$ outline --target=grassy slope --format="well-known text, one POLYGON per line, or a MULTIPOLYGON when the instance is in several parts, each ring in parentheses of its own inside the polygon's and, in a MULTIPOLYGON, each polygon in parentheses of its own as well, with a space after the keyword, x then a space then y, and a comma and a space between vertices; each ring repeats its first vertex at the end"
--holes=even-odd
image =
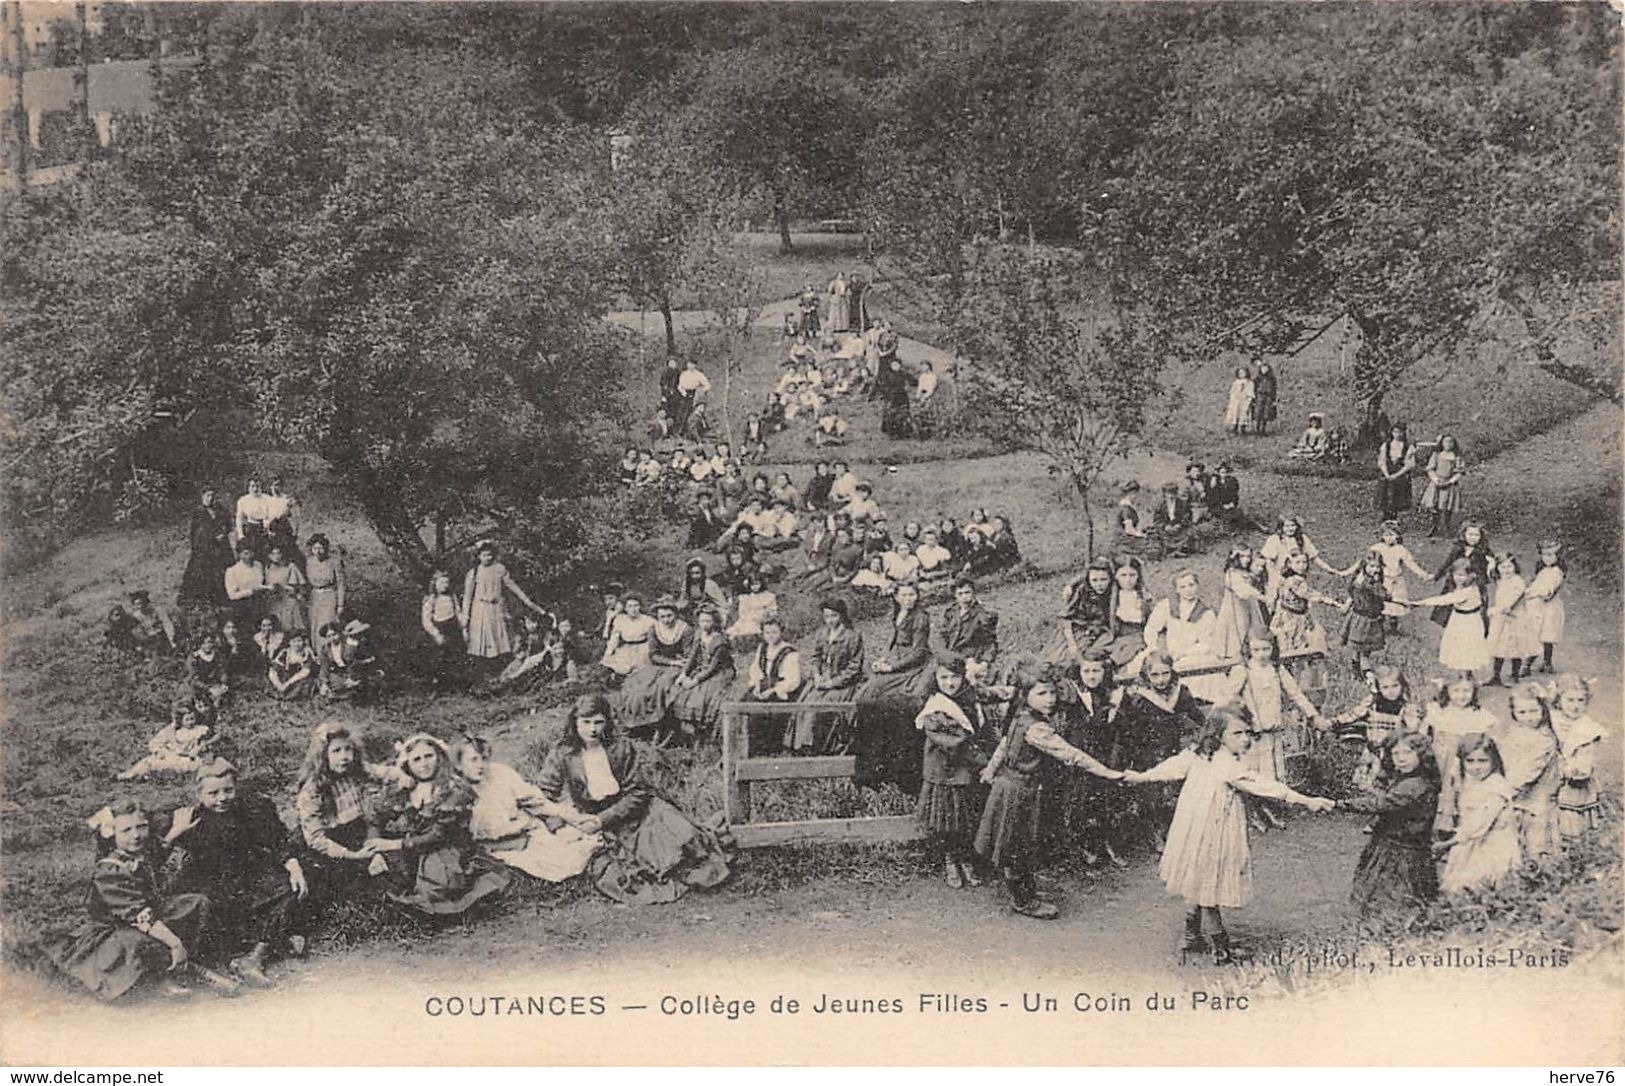
MULTIPOLYGON (((170 528, 88 535, 6 590, 4 823, 5 914, 23 922, 6 926, 8 942, 37 922, 65 919, 75 913, 88 853, 78 822, 111 794, 111 775, 134 759, 164 714, 176 671, 113 662, 97 649, 101 618, 123 590, 144 586, 165 597, 185 563, 181 529, 170 528)), ((881 439, 873 409, 863 404, 852 413, 861 436, 848 451, 859 471, 878 480, 879 497, 897 521, 949 513, 962 518, 980 504, 1011 516, 1030 566, 992 589, 1008 645, 1033 647, 1041 641, 1060 586, 1082 561, 1080 512, 1034 458, 1019 456, 909 461, 979 451, 881 439), (881 461, 904 462, 897 474, 887 473, 881 461)), ((1475 475, 1469 501, 1499 525, 1512 525, 1521 551, 1553 520, 1576 543, 1593 535, 1608 555, 1583 561, 1569 599, 1576 618, 1573 650, 1606 676, 1605 718, 1617 719, 1618 511, 1618 412, 1598 407, 1526 443, 1475 475), (1570 465, 1596 462, 1601 452, 1611 459, 1585 475, 1570 465)), ((304 528, 324 528, 349 551, 360 611, 410 640, 416 591, 401 585, 351 507, 303 458, 289 457, 282 466, 305 503, 304 528)), ((1300 511, 1314 536, 1335 560, 1349 561, 1371 536, 1366 484, 1244 472, 1244 503, 1262 519, 1285 507, 1300 511)), ((359 716, 383 736, 421 728, 448 735, 472 726, 494 735, 504 755, 529 768, 539 752, 533 707, 513 699, 427 698, 409 692, 359 716)), ((273 706, 250 700, 226 725, 257 782, 285 796, 318 708, 273 706)), ((716 809, 715 763, 687 757, 669 766, 669 784, 702 815, 716 809)), ((626 571, 631 584, 669 586, 685 554, 674 539, 650 540, 646 569, 626 571)), ((747 400, 755 403, 777 375, 778 341, 758 334, 743 380, 747 400)), ((778 798, 773 805, 816 802, 820 814, 899 809, 898 797, 863 802, 848 793, 778 798)), ((1432 673, 1433 631, 1415 618, 1407 625, 1424 636, 1399 640, 1393 654, 1419 678, 1432 673)), ((1140 456, 1113 467, 1108 484, 1131 475, 1150 485, 1177 475, 1181 458, 1140 456)), ((808 859, 768 867, 757 887, 798 880, 818 867, 808 859)), ((796 435, 775 442, 772 458, 804 463, 811 453, 796 435)), ((183 793, 178 783, 137 788, 149 802, 172 801, 183 793)), ((1191 560, 1209 585, 1217 582, 1217 555, 1191 560)), ((1352 682, 1339 678, 1331 703, 1338 707, 1355 697, 1352 682)), ((809 601, 785 602, 804 629, 812 616, 809 601)), ((1443 547, 1413 539, 1423 563, 1437 560, 1443 547)), ((1154 565, 1149 580, 1154 591, 1166 590, 1169 569, 1154 565)), ((1486 419, 1519 409, 1498 396, 1486 419)), ((1206 440, 1203 425, 1191 420, 1185 433, 1206 440)), ((881 637, 878 620, 863 626, 870 639, 881 637)), ((1102 532, 1109 507, 1097 511, 1102 532)))

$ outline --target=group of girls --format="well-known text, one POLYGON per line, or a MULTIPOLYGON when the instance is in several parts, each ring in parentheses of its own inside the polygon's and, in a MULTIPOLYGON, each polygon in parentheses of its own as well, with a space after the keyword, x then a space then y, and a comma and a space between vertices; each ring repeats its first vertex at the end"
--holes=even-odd
POLYGON ((1526 861, 1544 858, 1597 824, 1600 807, 1594 773, 1604 729, 1588 713, 1593 693, 1590 680, 1565 673, 1546 683, 1524 681, 1512 687, 1505 721, 1481 705, 1479 686, 1469 673, 1443 680, 1436 698, 1424 708, 1412 703, 1408 684, 1396 668, 1379 667, 1372 697, 1343 720, 1363 720, 1377 763, 1362 773, 1372 792, 1350 806, 1376 814, 1356 876, 1354 898, 1363 910, 1486 888, 1526 861))
POLYGON ((264 796, 242 796, 235 767, 217 758, 198 765, 199 796, 222 822, 219 831, 186 833, 202 808, 184 807, 162 820, 168 832, 152 833, 160 820, 129 800, 116 800, 90 821, 98 836, 98 854, 84 923, 75 931, 42 940, 47 954, 68 975, 105 1000, 145 987, 167 997, 185 998, 195 980, 225 992, 272 983, 265 969, 281 956, 299 956, 322 915, 341 902, 372 896, 427 917, 458 917, 505 892, 519 876, 557 883, 585 874, 602 894, 621 903, 674 902, 692 888, 717 886, 730 875, 729 843, 722 834, 694 823, 655 787, 634 746, 614 728, 608 699, 593 693, 577 699, 532 783, 507 763, 494 761, 487 741, 466 735, 450 743, 421 732, 400 740, 386 761, 370 762, 360 730, 339 720, 315 728, 294 798, 298 826, 290 834, 264 796), (247 809, 264 812, 252 851, 230 844, 247 809), (165 880, 167 854, 178 847, 186 857, 178 869, 194 876, 185 885, 165 880), (252 899, 235 896, 245 879, 262 887, 252 899))

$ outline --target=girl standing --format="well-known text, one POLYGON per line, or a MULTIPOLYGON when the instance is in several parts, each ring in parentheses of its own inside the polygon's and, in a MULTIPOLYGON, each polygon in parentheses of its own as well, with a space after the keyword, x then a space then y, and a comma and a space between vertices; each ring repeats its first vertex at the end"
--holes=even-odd
POLYGON ((460 685, 463 662, 467 654, 463 621, 464 609, 460 600, 453 592, 450 573, 443 569, 436 569, 431 576, 431 580, 420 607, 420 625, 433 643, 430 683, 437 688, 455 688, 460 685))
MULTIPOLYGON (((1088 776, 1067 773, 1044 784, 1046 798, 1053 794, 1056 802, 1046 804, 1046 824, 1066 846, 1076 845, 1087 866, 1094 866, 1102 853, 1116 868, 1128 867, 1117 848, 1122 828, 1122 807, 1114 790, 1088 776)), ((1119 733, 1124 690, 1111 682, 1112 660, 1104 650, 1087 650, 1077 667, 1076 678, 1067 680, 1061 687, 1062 737, 1075 748, 1095 752, 1106 765, 1118 765, 1121 759, 1119 733)))
POLYGON ((1539 649, 1539 630, 1528 620, 1526 595, 1527 587, 1516 557, 1509 552, 1499 556, 1496 568, 1495 586, 1490 605, 1490 625, 1489 638, 1493 669, 1492 677, 1487 685, 1500 686, 1504 666, 1511 661, 1511 682, 1515 685, 1519 682, 1525 659, 1533 659, 1539 649))
POLYGON ((1248 424, 1254 393, 1254 387, 1250 372, 1244 367, 1238 367, 1231 385, 1223 423, 1234 434, 1241 434, 1248 424))
POLYGON ((707 608, 700 611, 695 635, 681 673, 672 685, 671 712, 678 725, 689 735, 705 736, 714 731, 721 718, 722 708, 736 677, 736 670, 728 635, 722 630, 720 614, 713 609, 707 608))
POLYGON ((622 610, 610 620, 608 640, 600 663, 623 679, 637 669, 647 664, 650 659, 650 643, 655 624, 654 618, 642 612, 642 599, 637 593, 627 592, 621 602, 622 610))
POLYGON ((289 560, 282 544, 272 543, 269 549, 267 562, 263 572, 265 589, 269 594, 269 601, 266 605, 267 611, 275 617, 284 630, 291 632, 297 629, 309 631, 303 602, 307 587, 307 580, 298 567, 289 560))
POLYGON ((1507 780, 1512 789, 1512 803, 1516 816, 1519 839, 1526 857, 1533 859, 1554 853, 1562 840, 1559 825, 1558 796, 1563 784, 1559 742, 1551 721, 1546 689, 1532 682, 1525 682, 1514 688, 1509 699, 1510 722, 1500 724, 1490 732, 1501 752, 1507 780))
POLYGON ((1397 520, 1387 520, 1379 527, 1378 541, 1370 546, 1370 551, 1382 558, 1384 586, 1390 602, 1384 608, 1389 630, 1398 630, 1398 616, 1405 613, 1408 594, 1403 575, 1407 568, 1420 580, 1427 581, 1428 575, 1405 545, 1401 528, 1397 520))
POLYGON ((1244 648, 1254 631, 1268 629, 1263 607, 1264 593, 1256 585, 1252 577, 1253 551, 1245 545, 1232 546, 1222 572, 1224 593, 1219 606, 1215 623, 1214 654, 1220 661, 1241 660, 1244 648))
POLYGON ((319 533, 310 537, 307 543, 308 554, 305 565, 305 575, 309 588, 309 626, 313 639, 323 626, 341 619, 345 611, 346 577, 342 554, 333 554, 329 538, 324 534, 319 533))
POLYGON ((477 564, 466 574, 463 595, 461 621, 467 639, 467 655, 488 661, 509 656, 513 648, 504 592, 510 593, 528 608, 539 615, 547 613, 528 597, 512 578, 504 565, 497 560, 497 551, 493 544, 485 542, 478 545, 477 564))
POLYGON ((1220 909, 1247 905, 1252 895, 1251 863, 1242 794, 1300 805, 1315 811, 1331 811, 1334 801, 1302 795, 1276 780, 1260 777, 1246 767, 1252 739, 1247 720, 1233 709, 1219 708, 1206 713, 1196 743, 1145 771, 1126 771, 1121 778, 1128 784, 1183 781, 1158 871, 1169 893, 1182 898, 1187 906, 1182 954, 1199 953, 1211 947, 1215 964, 1229 964, 1246 954, 1231 944, 1220 909))
POLYGON ((1380 476, 1378 505, 1381 516, 1386 520, 1396 520, 1412 507, 1412 477, 1415 470, 1415 450, 1408 438, 1408 431, 1404 425, 1395 425, 1379 451, 1378 462, 1380 476))
POLYGON ((1290 559, 1271 618, 1269 631, 1277 646, 1282 663, 1311 702, 1317 705, 1323 704, 1328 686, 1327 664, 1328 644, 1326 632, 1313 613, 1311 604, 1333 602, 1312 589, 1300 566, 1306 561, 1301 553, 1290 559))
POLYGON ((671 700, 673 687, 682 673, 694 641, 692 627, 679 615, 675 600, 663 597, 655 602, 648 652, 648 662, 629 673, 619 692, 619 716, 628 730, 656 727, 665 719, 671 700))
MULTIPOLYGON (((1531 627, 1537 629, 1542 648, 1541 672, 1552 673, 1554 651, 1564 632, 1566 609, 1560 594, 1565 580, 1565 568, 1562 557, 1562 545, 1554 540, 1545 540, 1539 544, 1534 576, 1525 594, 1528 620, 1531 627)), ((1525 674, 1531 674, 1535 671, 1533 653, 1526 660, 1525 674)))
POLYGON ((1381 752, 1392 735, 1399 731, 1422 731, 1423 712, 1413 703, 1409 683, 1400 668, 1390 665, 1378 665, 1373 669, 1370 694, 1354 708, 1334 718, 1340 740, 1356 740, 1364 749, 1363 758, 1353 774, 1352 783, 1357 789, 1370 790, 1378 784, 1381 772, 1381 752))
POLYGON ((939 660, 934 673, 935 689, 914 720, 915 728, 924 735, 922 785, 915 814, 927 838, 927 850, 932 862, 941 859, 948 885, 956 890, 966 884, 981 885, 973 863, 973 837, 979 818, 976 775, 988 760, 977 746, 979 707, 966 679, 964 658, 952 654, 939 660))
POLYGON ((1600 814, 1598 791, 1594 776, 1596 759, 1604 733, 1602 727, 1587 713, 1592 695, 1590 682, 1578 675, 1566 674, 1555 679, 1553 687, 1557 712, 1553 715, 1552 724, 1558 739, 1561 783, 1557 798, 1560 831, 1565 838, 1576 838, 1598 823, 1600 814))
MULTIPOLYGON (((1265 633, 1250 640, 1247 660, 1230 672, 1231 690, 1227 701, 1237 701, 1252 714, 1254 730, 1244 763, 1249 772, 1263 779, 1286 780, 1288 775, 1288 756, 1305 750, 1301 723, 1293 718, 1291 708, 1305 720, 1324 730, 1331 726, 1304 694, 1290 673, 1278 665, 1274 641, 1265 633)), ((1283 824, 1270 809, 1261 804, 1258 808, 1267 820, 1280 829, 1283 824)))
MULTIPOLYGON (((1126 769, 1145 771, 1176 754, 1201 729, 1203 705, 1183 684, 1175 671, 1172 658, 1165 652, 1148 652, 1142 663, 1139 680, 1123 698, 1118 729, 1117 764, 1126 769)), ((1168 789, 1158 789, 1134 798, 1123 814, 1124 823, 1135 826, 1160 851, 1163 847, 1163 831, 1176 799, 1168 789)))
POLYGON ((1048 670, 1017 693, 1018 703, 1023 706, 980 775, 981 782, 992 786, 975 840, 976 851, 1001 872, 1015 913, 1037 919, 1053 919, 1060 914, 1057 906, 1038 897, 1031 867, 1039 842, 1041 772, 1049 758, 1112 781, 1124 776, 1064 741, 1057 732, 1053 716, 1058 702, 1056 678, 1048 670))
MULTIPOLYGON (((848 607, 844 600, 832 597, 824 600, 821 605, 823 628, 813 645, 811 678, 802 692, 801 701, 854 702, 864 675, 864 646, 862 638, 852 627, 848 607)), ((804 712, 795 717, 794 729, 787 746, 796 753, 843 753, 850 741, 847 714, 835 712, 804 712)))
POLYGON ((181 607, 220 607, 226 603, 223 578, 224 571, 233 564, 233 553, 230 541, 232 525, 225 511, 216 501, 216 491, 211 487, 202 489, 200 504, 193 508, 189 530, 190 555, 182 577, 179 598, 181 607))
POLYGON ((1368 552, 1362 559, 1349 584, 1350 598, 1343 608, 1347 613, 1341 640, 1353 652, 1352 667, 1356 680, 1369 673, 1373 665, 1372 655, 1385 647, 1385 606, 1388 600, 1381 557, 1374 552, 1368 552))
POLYGON ((1500 752, 1492 738, 1475 734, 1464 738, 1458 746, 1456 775, 1461 782, 1457 800, 1458 816, 1456 829, 1448 840, 1434 844, 1434 852, 1447 856, 1439 880, 1441 892, 1451 894, 1491 884, 1515 869, 1522 859, 1510 787, 1506 779, 1500 752))
POLYGON ((1115 572, 1111 615, 1115 635, 1109 649, 1113 664, 1126 671, 1136 671, 1141 657, 1146 648, 1144 633, 1149 610, 1142 583, 1142 569, 1138 560, 1131 557, 1123 561, 1115 572))
POLYGON ((1460 485, 1465 473, 1465 465, 1456 438, 1452 435, 1441 435, 1425 469, 1428 481, 1421 500, 1420 508, 1431 513, 1430 538, 1450 531, 1452 520, 1461 506, 1460 485))
POLYGON ((1423 722, 1425 731, 1431 738, 1435 766, 1445 767, 1440 784, 1440 794, 1437 806, 1438 832, 1447 833, 1453 829, 1455 821, 1455 797, 1459 783, 1454 755, 1462 739, 1469 734, 1491 734, 1499 727, 1494 715, 1479 707, 1479 689, 1476 681, 1469 673, 1443 683, 1440 687, 1436 704, 1429 706, 1423 722))
POLYGON ((1372 834, 1357 864, 1351 898, 1363 916, 1391 907, 1410 907, 1433 898, 1437 892, 1437 876, 1430 849, 1430 838, 1436 818, 1440 786, 1439 771, 1425 736, 1404 732, 1394 735, 1384 747, 1382 759, 1383 782, 1373 794, 1339 801, 1338 806, 1377 815, 1372 834))
POLYGON ((1489 621, 1482 581, 1476 568, 1466 560, 1459 560, 1451 570, 1452 589, 1446 593, 1416 601, 1415 606, 1447 605, 1453 608, 1439 645, 1439 662, 1445 668, 1471 674, 1489 665, 1491 658, 1489 643, 1489 621))

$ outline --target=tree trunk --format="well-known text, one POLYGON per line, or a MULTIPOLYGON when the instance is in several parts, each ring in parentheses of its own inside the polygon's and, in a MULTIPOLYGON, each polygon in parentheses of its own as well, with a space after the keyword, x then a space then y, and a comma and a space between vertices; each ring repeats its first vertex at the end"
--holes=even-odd
POLYGON ((788 211, 784 193, 782 186, 775 184, 772 189, 774 218, 777 225, 780 237, 780 255, 787 254, 794 252, 789 225, 788 211))
POLYGON ((1083 508, 1083 515, 1086 527, 1086 563, 1092 561, 1095 555, 1096 536, 1090 499, 1090 492, 1091 488, 1088 482, 1075 476, 1073 481, 1083 508))
POLYGON ((11 92, 10 126, 10 139, 7 146, 7 166, 13 174, 15 188, 20 192, 26 189, 29 181, 30 153, 27 109, 24 99, 24 87, 27 58, 23 37, 21 0, 7 0, 0 11, 4 15, 5 39, 4 46, 11 92))
POLYGON ((398 570, 414 586, 425 585, 435 560, 422 540, 417 524, 383 488, 365 484, 357 487, 365 517, 398 570))
POLYGON ((148 2, 144 9, 144 29, 148 38, 149 58, 149 73, 155 98, 161 92, 162 74, 163 40, 159 25, 159 15, 156 3, 148 2))
POLYGON ((1360 412, 1357 435, 1357 443, 1361 446, 1372 446, 1380 444, 1387 429, 1387 420, 1383 408, 1385 396, 1383 390, 1368 390, 1359 393, 1358 404, 1360 412))
POLYGON ((671 299, 669 292, 661 294, 660 305, 660 311, 663 317, 667 350, 668 357, 675 357, 677 353, 677 347, 671 299))
POLYGON ((75 80, 83 146, 83 161, 88 164, 97 156, 99 143, 96 129, 93 122, 89 97, 89 60, 90 38, 87 22, 87 10, 88 0, 76 0, 75 6, 78 29, 78 53, 75 80))

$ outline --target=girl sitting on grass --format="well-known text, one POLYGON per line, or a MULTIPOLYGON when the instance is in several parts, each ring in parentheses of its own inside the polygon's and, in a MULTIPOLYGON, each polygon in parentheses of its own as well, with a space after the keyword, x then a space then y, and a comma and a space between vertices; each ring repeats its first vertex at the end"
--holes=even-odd
POLYGON ((1245 716, 1235 706, 1208 709, 1194 745, 1143 772, 1127 771, 1121 775, 1125 784, 1183 781, 1158 870, 1169 893, 1183 898, 1187 906, 1182 955, 1212 950, 1214 964, 1229 964, 1246 956, 1245 949, 1232 945, 1222 917, 1221 908, 1245 906, 1252 897, 1251 868, 1243 794, 1295 804, 1320 812, 1332 810, 1333 800, 1303 795, 1276 780, 1259 776, 1246 766, 1254 735, 1245 716))
POLYGON ((311 650, 305 633, 298 628, 288 632, 286 644, 272 661, 267 674, 267 679, 271 695, 278 700, 287 701, 304 700, 315 692, 318 661, 316 654, 311 650))
POLYGON ((119 781, 137 780, 160 774, 192 774, 210 757, 216 736, 211 717, 199 713, 189 697, 177 703, 173 710, 171 722, 149 740, 147 755, 116 776, 119 781))

